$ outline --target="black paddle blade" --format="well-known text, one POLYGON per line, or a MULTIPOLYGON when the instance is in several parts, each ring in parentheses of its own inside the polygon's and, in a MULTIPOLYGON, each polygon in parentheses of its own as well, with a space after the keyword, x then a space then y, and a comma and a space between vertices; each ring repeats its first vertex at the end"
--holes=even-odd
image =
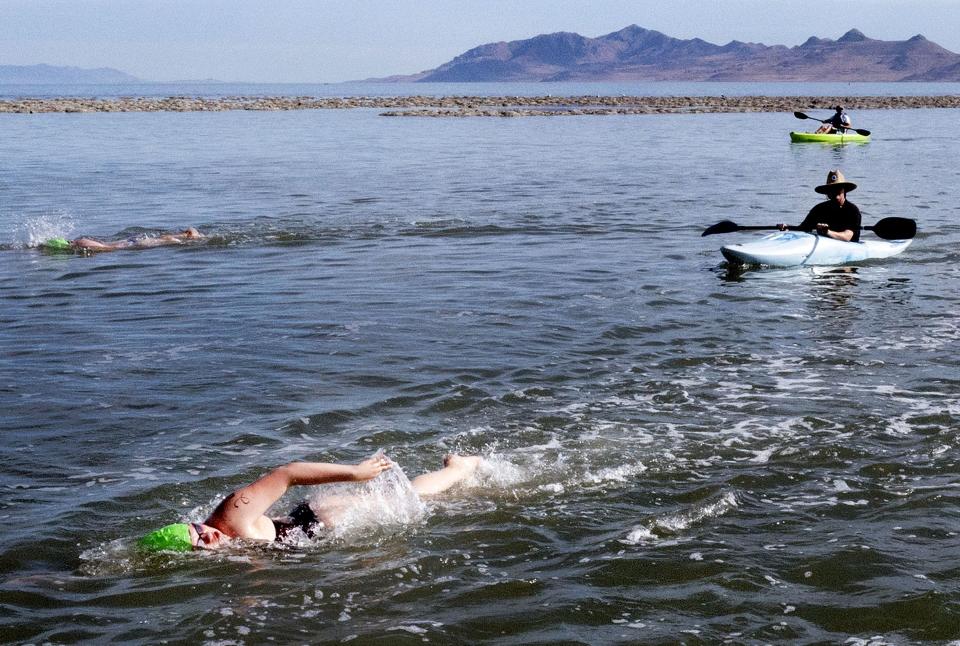
POLYGON ((809 119, 817 121, 823 123, 827 123, 827 120, 823 120, 815 117, 809 116, 802 112, 794 111, 794 116, 799 119, 809 119))
POLYGON ((707 228, 702 234, 702 237, 715 234, 731 233, 739 230, 741 228, 735 223, 728 220, 724 220, 707 228))
POLYGON ((864 129, 854 129, 855 132, 863 136, 869 136, 871 135, 871 131, 864 129))
POLYGON ((889 240, 899 240, 912 239, 916 234, 916 221, 912 219, 899 217, 889 217, 880 220, 873 226, 864 227, 863 229, 872 230, 878 237, 889 240))

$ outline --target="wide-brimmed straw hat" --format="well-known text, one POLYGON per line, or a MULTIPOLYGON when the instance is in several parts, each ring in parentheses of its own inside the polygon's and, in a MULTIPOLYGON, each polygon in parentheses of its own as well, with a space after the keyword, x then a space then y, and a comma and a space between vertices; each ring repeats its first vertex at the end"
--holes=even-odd
POLYGON ((857 188, 856 184, 847 180, 839 169, 835 169, 828 171, 826 183, 815 188, 816 193, 825 194, 836 189, 843 189, 847 192, 853 191, 857 188))

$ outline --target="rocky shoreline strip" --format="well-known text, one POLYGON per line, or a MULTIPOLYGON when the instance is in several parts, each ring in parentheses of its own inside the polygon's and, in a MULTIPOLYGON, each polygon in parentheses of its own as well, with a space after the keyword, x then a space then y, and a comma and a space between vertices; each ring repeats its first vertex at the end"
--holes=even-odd
POLYGON ((447 117, 487 116, 504 117, 579 115, 704 113, 783 112, 798 110, 827 110, 839 103, 849 110, 940 108, 960 108, 960 95, 920 96, 578 96, 558 97, 544 96, 502 96, 492 97, 470 96, 435 97, 421 96, 324 98, 310 97, 263 97, 243 96, 208 98, 181 96, 164 97, 78 98, 21 98, 0 100, 0 113, 34 114, 40 113, 149 112, 215 112, 236 110, 275 111, 318 109, 380 109, 382 116, 414 116, 447 117))

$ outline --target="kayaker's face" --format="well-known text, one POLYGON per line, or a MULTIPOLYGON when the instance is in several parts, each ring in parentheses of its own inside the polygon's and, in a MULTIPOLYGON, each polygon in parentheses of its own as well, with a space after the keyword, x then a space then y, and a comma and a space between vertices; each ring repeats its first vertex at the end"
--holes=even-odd
POLYGON ((845 202, 845 190, 835 190, 829 194, 830 199, 834 201, 841 206, 843 206, 845 202))

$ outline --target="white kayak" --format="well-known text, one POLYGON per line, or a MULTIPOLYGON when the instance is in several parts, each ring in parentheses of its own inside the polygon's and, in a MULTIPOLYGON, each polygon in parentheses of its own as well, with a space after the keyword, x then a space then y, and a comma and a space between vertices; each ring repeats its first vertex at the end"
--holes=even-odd
POLYGON ((871 240, 856 242, 847 242, 811 233, 787 231, 773 233, 755 241, 741 244, 723 246, 720 250, 727 260, 735 264, 764 265, 779 267, 822 265, 834 265, 890 257, 899 254, 909 246, 912 240, 871 240))

